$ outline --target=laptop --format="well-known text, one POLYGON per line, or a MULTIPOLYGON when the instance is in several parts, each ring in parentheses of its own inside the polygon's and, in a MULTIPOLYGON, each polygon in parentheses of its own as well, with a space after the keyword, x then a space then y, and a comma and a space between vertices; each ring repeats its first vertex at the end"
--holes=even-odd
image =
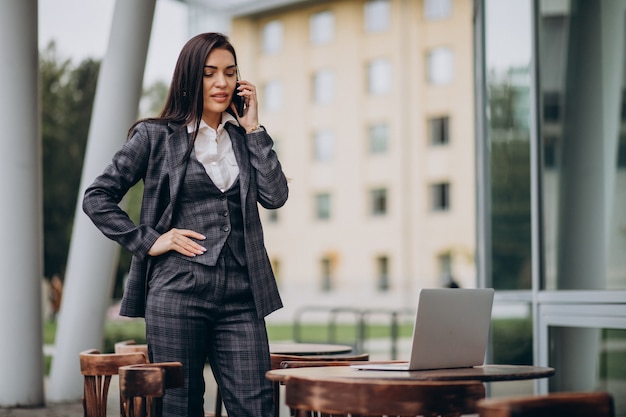
POLYGON ((494 293, 494 289, 424 288, 419 293, 409 362, 353 364, 352 368, 372 370, 420 370, 470 367, 483 365, 488 342, 494 293))

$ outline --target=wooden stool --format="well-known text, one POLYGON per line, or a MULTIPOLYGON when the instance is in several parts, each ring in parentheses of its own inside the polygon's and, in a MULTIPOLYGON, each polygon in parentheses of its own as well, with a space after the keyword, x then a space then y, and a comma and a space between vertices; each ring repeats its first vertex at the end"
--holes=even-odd
MULTIPOLYGON (((148 356, 148 349, 147 344, 136 344, 135 340, 130 339, 115 343, 114 348, 116 353, 144 352, 147 358, 148 356)), ((216 391, 215 408, 215 412, 204 411, 204 417, 222 417, 222 401, 220 392, 218 387, 216 391)))
POLYGON ((81 373, 84 377, 84 385, 83 406, 85 417, 106 417, 107 413, 107 405, 108 393, 111 379, 113 375, 118 375, 120 367, 133 364, 143 364, 148 363, 147 356, 140 352, 120 354, 101 354, 97 349, 91 349, 79 353, 80 365, 81 373))
POLYGON ((134 340, 130 339, 115 343, 114 348, 115 353, 125 353, 140 352, 144 353, 147 358, 149 358, 148 352, 148 348, 147 344, 137 344, 134 340))
POLYGON ((167 362, 163 363, 156 363, 122 366, 119 370, 119 377, 121 410, 121 417, 161 417, 163 395, 167 389, 183 387, 184 383, 182 363, 178 362, 167 362))
POLYGON ((502 397, 486 399, 478 402, 479 417, 589 417, 615 417, 613 397, 608 393, 604 392, 559 392, 543 395, 511 397, 502 397))
POLYGON ((305 416, 312 412, 317 412, 323 415, 331 414, 335 417, 351 415, 380 416, 459 416, 463 414, 471 414, 476 412, 476 403, 486 395, 484 385, 478 381, 430 381, 382 380, 351 378, 316 378, 290 377, 286 383, 286 404, 296 412, 295 416, 305 416))

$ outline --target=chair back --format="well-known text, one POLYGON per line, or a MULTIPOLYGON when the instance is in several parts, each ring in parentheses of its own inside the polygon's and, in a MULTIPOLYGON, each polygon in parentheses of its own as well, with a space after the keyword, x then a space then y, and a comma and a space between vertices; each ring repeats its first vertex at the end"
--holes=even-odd
POLYGON ((607 392, 557 392, 544 395, 516 397, 504 397, 485 399, 478 403, 479 417, 589 417, 615 417, 613 397, 607 392))
POLYGON ((120 366, 135 364, 144 364, 148 362, 147 356, 140 352, 121 354, 103 354, 95 349, 91 349, 79 353, 80 365, 81 373, 84 377, 84 383, 83 406, 85 417, 107 417, 107 405, 108 395, 111 379, 113 375, 118 375, 120 366))
POLYGON ((119 370, 119 380, 121 408, 121 417, 162 417, 162 407, 163 395, 167 389, 183 387, 184 383, 182 362, 165 362, 157 363, 122 366, 119 370))
POLYGON ((485 397, 485 389, 483 383, 476 381, 425 381, 387 380, 359 378, 320 378, 290 377, 286 383, 286 404, 296 412, 296 416, 332 414, 334 416, 360 415, 369 416, 410 416, 425 415, 457 416, 475 413, 477 401, 485 397))

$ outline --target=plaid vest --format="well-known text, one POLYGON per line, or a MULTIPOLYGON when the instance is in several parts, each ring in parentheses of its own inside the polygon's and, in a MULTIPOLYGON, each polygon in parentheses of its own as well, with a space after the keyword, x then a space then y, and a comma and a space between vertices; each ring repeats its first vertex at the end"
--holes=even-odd
POLYGON ((215 265, 225 246, 227 247, 240 265, 246 265, 246 256, 244 240, 243 219, 240 194, 239 179, 225 192, 221 192, 215 185, 206 172, 203 166, 192 154, 188 162, 185 177, 181 187, 172 227, 193 230, 206 236, 206 240, 198 242, 208 250, 203 254, 192 257, 186 257, 182 255, 185 259, 211 266, 215 265))

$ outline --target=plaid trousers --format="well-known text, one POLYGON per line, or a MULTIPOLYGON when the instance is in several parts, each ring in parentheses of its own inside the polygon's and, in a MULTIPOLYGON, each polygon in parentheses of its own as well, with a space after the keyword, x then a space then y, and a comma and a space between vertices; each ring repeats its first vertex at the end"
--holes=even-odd
POLYGON ((184 388, 168 390, 164 398, 164 417, 202 417, 205 386, 203 371, 207 358, 219 387, 228 416, 241 417, 268 417, 273 415, 272 383, 265 378, 265 373, 270 369, 269 348, 265 320, 257 316, 246 267, 239 265, 226 246, 216 265, 210 266, 191 261, 175 253, 164 254, 153 266, 149 284, 145 316, 147 339, 151 362, 178 361, 183 363, 185 383, 184 388))

